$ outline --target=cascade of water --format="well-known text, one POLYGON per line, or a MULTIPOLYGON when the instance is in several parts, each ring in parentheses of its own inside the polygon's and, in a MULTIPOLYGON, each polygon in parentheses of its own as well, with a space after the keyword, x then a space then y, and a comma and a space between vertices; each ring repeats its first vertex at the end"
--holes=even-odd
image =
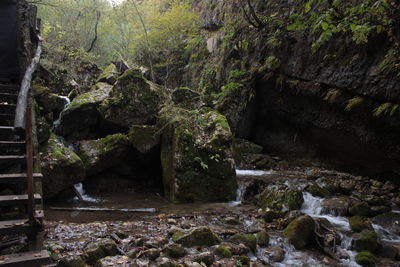
POLYGON ((70 100, 67 96, 58 96, 61 98, 65 100, 65 105, 64 103, 63 111, 61 111, 57 120, 54 121, 53 125, 54 129, 57 125, 59 125, 61 119, 61 115, 64 110, 67 108, 71 101, 70 100))
POLYGON ((236 196, 235 201, 230 201, 229 204, 231 206, 237 206, 241 204, 244 198, 244 194, 246 189, 246 185, 244 184, 239 183, 238 188, 236 191, 236 196))
POLYGON ((236 175, 239 176, 260 176, 273 174, 273 171, 254 170, 244 170, 236 169, 236 175))
MULTIPOLYGON (((89 202, 100 202, 100 200, 89 196, 90 195, 87 195, 83 188, 83 184, 81 183, 79 183, 74 185, 75 188, 82 197, 83 200, 89 202)), ((77 197, 74 199, 78 199, 77 197)))

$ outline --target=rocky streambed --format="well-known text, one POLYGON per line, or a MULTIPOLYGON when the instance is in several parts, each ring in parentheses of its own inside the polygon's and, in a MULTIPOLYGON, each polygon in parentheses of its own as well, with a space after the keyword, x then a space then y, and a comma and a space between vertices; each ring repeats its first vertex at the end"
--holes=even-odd
POLYGON ((194 204, 173 204, 154 194, 137 193, 114 195, 99 195, 91 197, 104 200, 100 202, 71 202, 70 206, 87 206, 124 208, 156 208, 156 213, 130 213, 105 211, 93 212, 47 210, 46 235, 45 244, 57 261, 57 266, 129 266, 361 266, 398 266, 400 243, 400 235, 399 189, 389 182, 384 183, 366 178, 317 168, 298 167, 266 171, 236 170, 239 186, 236 200, 228 203, 194 204))

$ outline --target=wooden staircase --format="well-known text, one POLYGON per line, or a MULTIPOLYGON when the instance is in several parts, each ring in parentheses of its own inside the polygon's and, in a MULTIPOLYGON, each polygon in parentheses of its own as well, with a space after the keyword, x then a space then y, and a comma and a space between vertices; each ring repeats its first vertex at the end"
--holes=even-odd
POLYGON ((51 262, 48 252, 44 250, 40 250, 41 246, 40 234, 43 230, 43 211, 34 208, 42 203, 42 195, 34 193, 34 183, 42 178, 41 173, 33 173, 33 158, 31 114, 29 105, 26 109, 26 127, 17 135, 15 132, 15 120, 18 97, 20 86, 12 84, 0 84, 0 187, 5 193, 7 188, 12 188, 15 194, 0 195, 0 244, 5 243, 12 238, 14 241, 16 236, 24 236, 28 241, 28 252, 6 255, 0 255, 0 266, 40 266, 51 262), (6 215, 10 210, 14 211, 11 217, 6 215), (18 215, 14 215, 16 210, 18 215))

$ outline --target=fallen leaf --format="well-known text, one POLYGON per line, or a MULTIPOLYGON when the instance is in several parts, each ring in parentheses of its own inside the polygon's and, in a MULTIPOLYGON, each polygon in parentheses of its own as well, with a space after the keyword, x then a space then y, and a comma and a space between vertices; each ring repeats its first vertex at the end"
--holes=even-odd
POLYGON ((42 257, 42 254, 32 254, 32 256, 37 257, 42 257))

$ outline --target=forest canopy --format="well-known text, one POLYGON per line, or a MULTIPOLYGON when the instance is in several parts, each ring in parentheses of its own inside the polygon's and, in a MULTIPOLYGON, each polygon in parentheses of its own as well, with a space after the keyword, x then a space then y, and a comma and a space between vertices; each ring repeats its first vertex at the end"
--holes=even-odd
POLYGON ((111 61, 124 60, 129 63, 144 66, 152 70, 153 66, 172 66, 179 63, 185 48, 199 31, 199 21, 198 14, 191 11, 189 2, 182 0, 127 0, 117 4, 121 1, 95 0, 44 0, 38 3, 39 15, 43 21, 42 34, 46 42, 44 43, 47 55, 44 61, 47 65, 60 64, 64 67, 73 66, 75 61, 82 60, 93 62, 102 67, 111 61))

